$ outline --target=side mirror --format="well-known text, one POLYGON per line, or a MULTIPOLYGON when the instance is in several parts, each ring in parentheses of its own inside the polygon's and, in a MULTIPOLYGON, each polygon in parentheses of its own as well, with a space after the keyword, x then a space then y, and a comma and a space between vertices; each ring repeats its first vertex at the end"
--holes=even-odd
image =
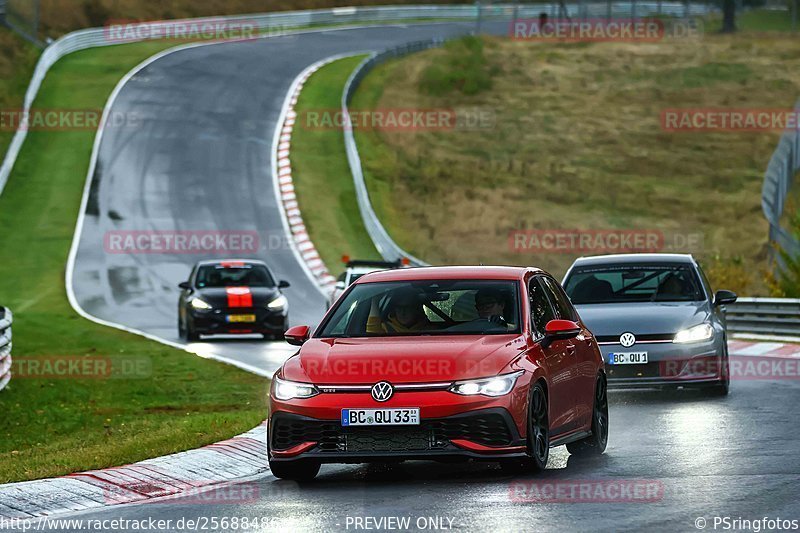
POLYGON ((290 283, 288 281, 284 280, 280 280, 278 284, 278 288, 281 289, 287 288, 290 287, 290 283))
POLYGON ((555 319, 548 322, 545 327, 545 339, 549 342, 556 340, 568 339, 576 337, 581 331, 580 326, 575 322, 568 320, 555 319))
POLYGON ((184 282, 179 283, 178 287, 184 290, 191 290, 191 285, 188 281, 184 281, 184 282))
POLYGON ((714 297, 714 306, 717 306, 725 304, 730 304, 734 303, 737 299, 737 294, 731 291, 727 290, 718 290, 714 297))
POLYGON ((345 287, 345 282, 343 281, 337 281, 335 285, 335 289, 339 290, 343 290, 347 287, 345 287))
POLYGON ((303 325, 299 325, 290 328, 285 332, 284 337, 287 343, 291 345, 300 346, 310 338, 310 327, 303 325))

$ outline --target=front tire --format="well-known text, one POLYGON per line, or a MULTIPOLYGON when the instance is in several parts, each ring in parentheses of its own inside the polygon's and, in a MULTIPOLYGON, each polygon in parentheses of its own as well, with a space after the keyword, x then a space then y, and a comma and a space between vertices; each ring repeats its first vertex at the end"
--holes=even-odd
POLYGON ((196 342, 200 340, 200 336, 196 331, 193 325, 187 321, 185 328, 186 334, 186 340, 190 342, 196 342))
POLYGON ((730 384, 730 367, 727 349, 726 348, 723 357, 721 372, 722 376, 719 382, 708 389, 709 396, 726 396, 729 394, 730 384))
POLYGON ((272 473, 276 477, 282 479, 296 481, 310 481, 317 475, 320 469, 321 465, 318 461, 306 460, 298 460, 287 462, 277 462, 269 461, 269 465, 272 473))
POLYGON ((604 452, 607 446, 608 436, 608 420, 609 422, 608 410, 607 382, 603 375, 599 375, 596 382, 596 386, 592 416, 591 435, 578 441, 572 442, 567 444, 568 452, 574 455, 581 456, 599 455, 604 452))
POLYGON ((507 460, 500 463, 501 469, 507 473, 517 473, 521 471, 539 472, 545 469, 549 458, 549 451, 550 447, 549 434, 548 404, 547 396, 541 383, 537 382, 531 389, 530 395, 527 438, 528 457, 523 460, 507 460))

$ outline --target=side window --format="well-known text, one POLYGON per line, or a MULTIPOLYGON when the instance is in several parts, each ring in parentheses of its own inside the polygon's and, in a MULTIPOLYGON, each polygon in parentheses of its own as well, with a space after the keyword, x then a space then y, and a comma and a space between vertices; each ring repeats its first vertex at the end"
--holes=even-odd
POLYGON ((550 320, 554 319, 554 313, 549 300, 545 293, 545 289, 540 282, 540 278, 532 278, 529 283, 529 297, 531 312, 532 329, 537 337, 544 335, 546 325, 550 320))
POLYGON ((575 320, 575 313, 573 308, 566 295, 558 284, 550 278, 545 277, 541 279, 547 287, 553 302, 558 318, 566 320, 575 320))

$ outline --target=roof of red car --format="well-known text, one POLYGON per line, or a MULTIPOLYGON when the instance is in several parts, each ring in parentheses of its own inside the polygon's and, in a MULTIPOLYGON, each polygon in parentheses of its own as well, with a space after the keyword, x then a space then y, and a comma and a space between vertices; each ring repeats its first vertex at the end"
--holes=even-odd
POLYGON ((440 266, 438 267, 427 267, 405 268, 379 271, 366 274, 358 279, 355 283, 390 281, 463 279, 473 279, 512 280, 521 279, 527 271, 540 271, 539 269, 530 267, 484 266, 440 266))

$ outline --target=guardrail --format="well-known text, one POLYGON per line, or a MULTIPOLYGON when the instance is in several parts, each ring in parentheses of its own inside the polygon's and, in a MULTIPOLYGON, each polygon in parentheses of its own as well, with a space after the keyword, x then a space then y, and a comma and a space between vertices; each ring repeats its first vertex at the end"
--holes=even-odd
MULTIPOLYGON (((520 5, 507 4, 487 6, 473 5, 437 5, 353 7, 222 17, 207 17, 199 20, 223 21, 230 24, 237 23, 254 26, 262 33, 272 36, 297 28, 323 26, 407 21, 412 20, 448 20, 475 21, 478 28, 481 20, 509 20, 513 17, 536 17, 541 11, 556 12, 559 3, 520 5)), ((28 112, 49 69, 61 58, 71 53, 90 48, 120 44, 119 40, 112 39, 107 28, 93 28, 73 32, 63 36, 49 45, 42 54, 35 69, 24 99, 24 111, 28 112)), ((603 12, 603 5, 612 16, 629 16, 633 12, 640 16, 657 12, 678 16, 707 14, 715 8, 707 4, 694 4, 678 2, 647 2, 639 3, 635 0, 623 2, 609 2, 566 4, 570 13, 582 13, 603 12)), ((27 134, 27 129, 21 126, 16 132, 0 168, 0 195, 3 190, 27 134)), ((166 34, 163 30, 181 22, 192 22, 190 18, 185 21, 166 21, 147 23, 152 32, 136 32, 138 36, 124 41, 133 42, 161 38, 166 34)))
POLYGON ((11 357, 12 341, 12 332, 11 328, 12 322, 12 314, 10 310, 0 307, 0 391, 7 385, 11 378, 11 371, 12 361, 11 357))
MULTIPOLYGON (((352 128, 344 127, 345 146, 349 164, 354 181, 359 209, 367 231, 380 255, 387 261, 395 261, 406 257, 414 266, 428 266, 426 262, 405 251, 395 243, 378 218, 370 201, 357 146, 352 128)), ((707 15, 712 9, 708 5, 671 2, 639 2, 632 0, 628 2, 602 2, 566 4, 567 11, 572 15, 580 18, 597 17, 645 16, 655 14, 668 14, 680 16, 707 15)), ((435 39, 411 43, 373 54, 359 64, 348 79, 344 89, 341 104, 343 115, 349 116, 348 107, 361 82, 374 67, 388 60, 441 45, 443 40, 435 39)), ((522 6, 512 5, 478 7, 476 11, 478 20, 487 19, 492 16, 510 21, 522 18, 537 17, 539 13, 546 12, 557 18, 561 6, 557 3, 546 3, 522 6)))
MULTIPOLYGON (((762 209, 769 224, 769 236, 770 242, 774 242, 791 257, 797 257, 800 252, 800 242, 788 231, 782 227, 780 223, 788 193, 793 183, 795 174, 800 170, 800 131, 795 128, 786 130, 782 135, 775 151, 771 157, 765 175, 762 190, 762 209)), ((773 258, 782 266, 781 256, 773 253, 773 258)), ((795 106, 796 112, 800 112, 800 99, 795 106)))
MULTIPOLYGON (((366 229, 377 250, 386 261, 395 261, 406 258, 415 266, 428 266, 428 264, 405 251, 395 243, 380 221, 372 206, 367 189, 360 158, 352 127, 344 125, 343 129, 346 153, 354 182, 359 210, 366 229)), ((377 65, 387 60, 441 45, 444 40, 427 40, 407 44, 403 46, 372 54, 358 65, 346 82, 343 92, 341 105, 343 116, 349 116, 348 106, 360 84, 369 72, 377 65)))
POLYGON ((727 305, 725 311, 729 331, 736 333, 748 333, 767 334, 800 337, 800 299, 766 298, 739 298, 736 303, 727 305))

